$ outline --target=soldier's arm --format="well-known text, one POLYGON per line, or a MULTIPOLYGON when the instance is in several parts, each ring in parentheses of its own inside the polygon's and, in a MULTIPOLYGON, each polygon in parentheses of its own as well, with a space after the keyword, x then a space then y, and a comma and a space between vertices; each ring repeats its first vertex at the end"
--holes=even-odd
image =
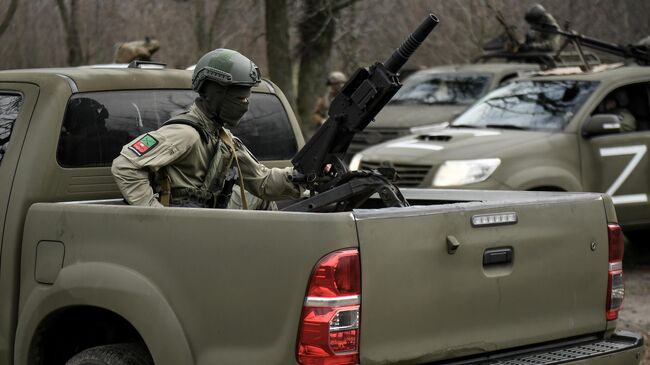
POLYGON ((128 144, 124 146, 120 154, 113 162, 111 171, 122 194, 129 204, 141 206, 153 206, 158 207, 162 206, 157 200, 149 179, 149 173, 158 171, 162 167, 169 165, 187 153, 193 145, 201 139, 193 127, 182 125, 170 125, 138 137, 128 144))
POLYGON ((293 167, 283 168, 269 168, 261 164, 257 160, 252 154, 239 140, 235 140, 237 147, 237 156, 240 166, 245 189, 260 198, 267 200, 277 200, 292 197, 299 197, 301 193, 301 188, 293 183, 290 178, 293 172, 293 167))
POLYGON ((323 124, 327 116, 327 112, 323 98, 324 97, 319 97, 316 104, 315 108, 312 114, 312 122, 313 122, 315 126, 319 126, 323 124))

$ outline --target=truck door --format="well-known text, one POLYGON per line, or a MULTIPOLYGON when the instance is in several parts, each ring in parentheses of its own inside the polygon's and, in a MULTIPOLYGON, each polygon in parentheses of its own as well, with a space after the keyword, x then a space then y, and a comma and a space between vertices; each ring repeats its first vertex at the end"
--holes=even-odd
POLYGON ((634 122, 633 129, 592 137, 582 137, 582 151, 583 185, 586 191, 606 192, 611 196, 615 205, 619 221, 626 228, 650 224, 650 126, 649 89, 650 83, 644 82, 617 88, 608 93, 592 114, 618 114, 634 122))
MULTIPOLYGON (((0 291, 7 294, 11 293, 10 287, 17 278, 13 277, 17 273, 15 269, 17 255, 14 247, 9 246, 11 242, 4 239, 5 226, 7 218, 7 211, 16 168, 28 126, 39 92, 39 88, 33 84, 19 83, 6 83, 0 82, 0 291)), ((16 298, 11 295, 2 294, 0 298, 0 363, 11 363, 11 353, 13 334, 10 318, 14 307, 16 298)))

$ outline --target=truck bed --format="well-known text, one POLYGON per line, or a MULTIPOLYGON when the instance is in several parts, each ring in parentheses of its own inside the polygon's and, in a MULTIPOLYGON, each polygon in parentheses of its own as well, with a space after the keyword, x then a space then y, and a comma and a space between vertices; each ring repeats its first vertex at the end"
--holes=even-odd
MULTIPOLYGON (((616 219, 607 197, 600 194, 527 193, 404 189, 405 196, 416 205, 406 208, 364 209, 343 213, 294 213, 172 208, 160 209, 126 206, 117 202, 39 203, 30 207, 24 231, 18 338, 31 338, 43 315, 65 305, 99 305, 124 316, 138 330, 158 365, 193 362, 201 364, 215 363, 286 364, 295 362, 295 343, 307 282, 314 265, 322 256, 339 249, 353 247, 360 251, 362 276, 360 364, 423 363, 476 356, 584 336, 601 338, 615 325, 605 320, 607 280, 607 222, 616 219), (518 221, 505 224, 472 225, 487 216, 504 213, 516 215, 518 221), (61 247, 64 253, 52 254, 52 247, 61 247), (451 254, 449 241, 460 246, 451 254), (160 336, 161 326, 173 329, 160 336), (509 260, 500 248, 510 252, 509 260)), ((24 354, 27 344, 17 344, 17 355, 24 354)))

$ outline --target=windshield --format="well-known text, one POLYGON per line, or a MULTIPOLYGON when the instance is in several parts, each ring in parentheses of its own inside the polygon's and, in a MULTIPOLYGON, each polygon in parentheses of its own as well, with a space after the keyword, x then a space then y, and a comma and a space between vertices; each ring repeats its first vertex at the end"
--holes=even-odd
POLYGON ((557 131, 562 130, 596 87, 597 82, 579 81, 529 81, 523 80, 513 82, 492 92, 456 119, 451 125, 457 127, 473 127, 477 128, 486 127, 548 131, 557 131))
POLYGON ((417 74, 410 77, 403 86, 393 98, 391 103, 438 104, 469 104, 474 102, 483 95, 487 91, 491 77, 483 74, 462 74, 455 73, 451 74, 417 74))

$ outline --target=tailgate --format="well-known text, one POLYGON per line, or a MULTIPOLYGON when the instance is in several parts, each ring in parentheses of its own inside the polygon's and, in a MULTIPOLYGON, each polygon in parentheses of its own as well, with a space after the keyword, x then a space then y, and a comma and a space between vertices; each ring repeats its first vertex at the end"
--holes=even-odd
POLYGON ((594 194, 584 194, 564 199, 489 204, 480 202, 395 210, 375 213, 362 211, 356 212, 362 268, 361 363, 366 364, 399 362, 420 363, 521 346, 605 330, 608 248, 605 210, 601 196, 594 194), (514 224, 473 227, 471 222, 474 215, 501 213, 514 212, 519 220, 514 224), (459 246, 453 255, 448 252, 448 241, 457 242, 459 246), (492 264, 504 259, 509 262, 492 264))

